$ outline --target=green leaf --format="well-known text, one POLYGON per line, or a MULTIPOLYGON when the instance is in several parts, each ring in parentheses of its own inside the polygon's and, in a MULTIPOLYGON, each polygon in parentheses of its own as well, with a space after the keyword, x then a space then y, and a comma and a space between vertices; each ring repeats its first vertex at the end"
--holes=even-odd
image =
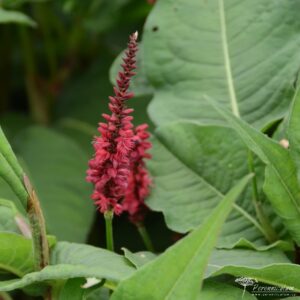
MULTIPOLYGON (((17 196, 7 182, 0 176, 0 197, 6 199, 10 199, 21 213, 24 215, 26 214, 26 210, 25 208, 17 196)), ((26 192, 25 189, 24 191, 24 197, 26 192)))
POLYGON ((35 27, 36 25, 35 21, 26 15, 18 11, 5 10, 2 8, 0 8, 0 23, 5 23, 3 24, 10 23, 14 23, 35 27))
MULTIPOLYGON (((152 95, 154 90, 153 89, 145 75, 145 71, 143 65, 142 57, 143 49, 142 43, 140 43, 139 46, 139 50, 137 56, 137 74, 133 77, 131 82, 130 85, 130 89, 135 95, 137 97, 152 95)), ((124 49, 114 61, 110 69, 109 78, 110 76, 110 81, 114 86, 116 83, 116 78, 118 77, 118 73, 122 70, 121 64, 123 64, 123 59, 125 50, 124 49)))
POLYGON ((0 175, 6 182, 18 197, 22 204, 24 208, 27 207, 27 199, 28 195, 26 191, 23 183, 23 179, 24 173, 12 149, 10 144, 7 139, 1 127, 0 128, 0 166, 1 164, 0 171, 0 175))
POLYGON ((254 296, 247 292, 244 293, 242 289, 237 288, 230 285, 214 281, 205 281, 204 284, 203 288, 200 293, 198 297, 199 300, 214 300, 218 299, 235 300, 242 300, 240 299, 247 300, 252 300, 256 299, 255 296, 254 296))
POLYGON ((299 46, 300 42, 300 20, 298 16, 300 5, 299 1, 290 1, 256 0, 250 1, 226 0, 215 0, 211 1, 199 0, 167 0, 158 1, 148 17, 143 34, 143 58, 146 75, 155 89, 155 96, 149 108, 150 116, 155 123, 160 125, 167 122, 182 119, 216 123, 220 121, 219 115, 212 111, 203 96, 204 93, 226 105, 233 113, 238 114, 248 122, 260 128, 271 121, 282 117, 285 113, 290 101, 289 90, 299 68, 300 60, 299 46))
POLYGON ((86 296, 86 300, 108 300, 110 297, 110 290, 103 287, 102 287, 93 291, 86 296))
POLYGON ((289 152, 276 142, 272 140, 243 121, 235 117, 226 110, 221 108, 213 101, 208 99, 218 113, 227 120, 235 131, 239 134, 241 138, 252 151, 266 164, 264 190, 273 207, 274 210, 282 220, 290 234, 296 243, 300 244, 300 189, 297 180, 297 172, 293 161, 289 152))
POLYGON ((106 279, 117 282, 122 280, 131 275, 136 270, 128 264, 124 257, 121 256, 107 250, 87 245, 63 242, 59 242, 51 252, 51 265, 38 272, 29 273, 20 279, 9 280, 0 282, 0 291, 9 291, 27 286, 37 282, 64 280, 66 279, 83 277, 84 278, 95 277, 99 279, 105 278, 106 279))
POLYGON ((134 253, 133 253, 129 250, 125 248, 121 248, 124 252, 124 256, 137 268, 138 268, 151 261, 157 257, 157 255, 151 252, 146 251, 142 251, 134 253))
MULTIPOLYGON (((235 132, 231 129, 218 126, 204 126, 192 123, 176 123, 161 127, 155 132, 157 139, 153 139, 153 157, 148 164, 154 183, 150 196, 147 200, 147 204, 154 210, 163 211, 168 227, 177 232, 186 232, 198 226, 211 212, 220 201, 225 193, 241 178, 248 173, 247 160, 248 150, 235 132)), ((230 245, 243 237, 258 245, 265 245, 264 232, 254 216, 254 209, 251 199, 251 188, 236 202, 232 212, 223 227, 218 245, 230 245)), ((257 165, 256 171, 259 175, 261 166, 257 165)), ((280 227, 276 228, 280 233, 280 227)))
POLYGON ((293 287, 295 292, 300 292, 300 284, 299 280, 300 272, 300 266, 295 264, 275 263, 268 266, 263 267, 251 268, 240 266, 226 266, 217 271, 213 275, 215 276, 223 274, 229 274, 238 277, 249 277, 268 284, 273 285, 280 287, 287 287, 285 286, 293 287))
POLYGON ((287 131, 289 143, 289 147, 292 158, 293 158, 298 170, 298 178, 300 178, 300 122, 299 118, 300 112, 300 89, 299 87, 295 93, 293 103, 288 121, 288 127, 287 131))
POLYGON ((13 202, 8 200, 2 199, 0 197, 0 232, 12 232, 16 233, 21 234, 20 229, 17 224, 18 220, 19 222, 23 222, 26 223, 22 225, 22 227, 26 226, 26 230, 30 228, 27 221, 18 211, 16 207, 13 202))
POLYGON ((29 239, 17 234, 13 233, 4 232, 0 232, 0 269, 7 272, 12 273, 20 277, 34 270, 34 265, 32 247, 32 241, 29 239))
POLYGON ((24 162, 28 174, 39 197, 46 221, 48 231, 52 234, 56 235, 60 240, 77 241, 85 241, 94 217, 94 206, 90 198, 91 190, 91 185, 85 181, 85 175, 87 167, 88 157, 79 146, 70 139, 49 129, 38 127, 32 127, 21 132, 14 141, 15 149, 24 162))
MULTIPOLYGON (((217 249, 212 252, 206 271, 205 278, 213 276, 217 273, 224 268, 229 267, 245 267, 251 269, 255 269, 265 267, 276 264, 291 264, 291 262, 283 252, 275 249, 270 250, 266 251, 258 251, 245 249, 241 249, 223 250, 217 249)), ((247 277, 247 274, 243 275, 247 277)))
POLYGON ((57 298, 59 300, 82 300, 84 295, 85 291, 81 286, 86 282, 86 280, 82 278, 75 278, 67 280, 62 289, 60 290, 59 295, 57 298))
MULTIPOLYGON (((18 198, 24 208, 26 207, 27 199, 28 195, 25 189, 23 184, 18 176, 15 172, 12 167, 8 162, 7 160, 1 152, 1 149, 0 152, 0 176, 9 186, 18 198)), ((1 198, 2 197, 6 195, 1 194, 1 198)))
POLYGON ((236 242, 230 245, 224 246, 220 246, 217 248, 222 249, 230 249, 237 248, 250 249, 258 251, 266 251, 274 248, 279 249, 283 251, 294 251, 294 245, 291 241, 287 241, 279 240, 273 243, 272 244, 259 246, 251 242, 244 238, 241 238, 236 242))
POLYGON ((222 225, 231 210, 233 203, 245 187, 249 180, 250 176, 246 176, 227 195, 224 199, 207 219, 205 223, 183 239, 170 248, 163 254, 156 259, 142 267, 128 279, 121 282, 113 294, 112 299, 132 300, 137 299, 196 299, 200 288, 204 272, 211 252, 213 248, 222 225))

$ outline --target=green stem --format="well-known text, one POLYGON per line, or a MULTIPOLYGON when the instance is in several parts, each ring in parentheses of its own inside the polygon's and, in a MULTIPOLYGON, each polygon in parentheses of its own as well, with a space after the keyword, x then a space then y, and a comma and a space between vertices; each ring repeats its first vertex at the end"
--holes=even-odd
POLYGON ((268 217, 265 213, 263 209, 262 204, 259 199, 256 176, 254 164, 253 158, 253 154, 249 149, 248 152, 248 167, 250 172, 254 174, 255 174, 252 178, 252 195, 253 203, 257 217, 261 225, 264 230, 266 239, 271 243, 274 242, 279 239, 275 231, 272 226, 268 217))
POLYGON ((12 47, 12 33, 10 24, 5 26, 1 26, 0 30, 1 40, 0 55, 1 59, 0 70, 0 113, 5 112, 8 107, 9 103, 9 99, 11 86, 12 72, 12 52, 13 54, 12 47))
POLYGON ((35 62, 35 56, 33 48, 33 44, 27 28, 20 26, 19 30, 21 42, 22 51, 24 60, 24 64, 26 76, 25 81, 26 79, 26 86, 30 109, 33 119, 39 123, 43 124, 47 124, 49 120, 47 103, 45 99, 38 88, 36 80, 37 78, 37 70, 35 62))
POLYGON ((48 16, 48 12, 49 8, 47 3, 38 3, 34 5, 34 7, 35 13, 43 35, 45 47, 44 47, 48 65, 49 70, 51 78, 55 78, 54 77, 57 71, 57 61, 54 41, 52 35, 51 29, 48 16))
POLYGON ((112 226, 113 218, 113 211, 108 211, 104 213, 105 222, 106 230, 106 246, 108 250, 113 251, 114 251, 114 247, 113 232, 113 224, 112 226))
POLYGON ((144 225, 140 223, 138 225, 137 223, 137 228, 140 235, 142 239, 147 250, 151 252, 154 252, 154 248, 152 242, 148 233, 144 225))
POLYGON ((32 231, 33 245, 34 258, 35 264, 35 270, 39 271, 45 267, 49 264, 49 248, 47 239, 45 222, 44 218, 37 195, 32 187, 28 177, 24 175, 24 184, 28 193, 27 212, 32 231))

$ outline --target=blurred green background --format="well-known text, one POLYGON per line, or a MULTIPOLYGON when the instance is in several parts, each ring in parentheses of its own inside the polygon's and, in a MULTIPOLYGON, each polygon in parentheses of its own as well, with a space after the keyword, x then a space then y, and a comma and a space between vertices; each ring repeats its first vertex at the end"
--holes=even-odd
MULTIPOLYGON (((146 0, 92 0, 88 1, 72 0, 0 0, 0 123, 26 171, 32 180, 40 198, 46 219, 48 231, 59 239, 77 242, 86 242, 99 246, 105 247, 104 224, 101 216, 96 212, 90 197, 92 186, 84 181, 87 162, 93 152, 91 142, 102 113, 107 110, 108 95, 112 94, 112 85, 109 80, 109 71, 113 62, 126 46, 129 34, 137 30, 141 33, 144 22, 153 5, 146 0)), ((115 229, 116 249, 126 247, 134 251, 144 249, 143 244, 136 230, 124 215, 114 220, 115 229)), ((146 225, 154 242, 157 251, 163 250, 172 242, 173 234, 166 227, 161 214, 152 212, 146 219, 146 225)), ((145 111, 151 96, 142 95, 135 98, 130 105, 136 109, 134 115, 136 124, 147 122, 153 127, 145 111)), ((18 201, 5 183, 0 181, 0 197, 12 200, 18 205, 18 201)))

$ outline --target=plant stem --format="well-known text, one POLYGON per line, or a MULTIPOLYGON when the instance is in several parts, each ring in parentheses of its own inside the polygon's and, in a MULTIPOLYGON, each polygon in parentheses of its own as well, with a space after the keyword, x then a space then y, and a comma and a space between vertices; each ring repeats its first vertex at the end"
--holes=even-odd
POLYGON ((264 230, 266 239, 271 243, 274 242, 279 239, 268 218, 263 209, 262 204, 259 200, 255 169, 254 164, 253 158, 253 154, 249 149, 248 151, 248 167, 250 172, 254 174, 255 174, 252 178, 252 195, 253 203, 256 213, 258 219, 264 230))
POLYGON ((154 252, 154 248, 152 242, 148 233, 144 225, 144 224, 139 223, 138 225, 137 223, 137 228, 140 235, 143 240, 144 244, 145 245, 147 250, 151 252, 154 252))
POLYGON ((49 6, 48 3, 37 3, 33 6, 35 13, 37 21, 38 19, 39 26, 42 32, 44 40, 45 47, 44 47, 48 65, 49 70, 51 79, 52 77, 53 79, 57 71, 57 61, 54 41, 52 35, 51 28, 48 17, 49 6))
POLYGON ((106 230, 106 246, 108 250, 113 251, 114 251, 114 247, 113 232, 113 224, 112 226, 113 218, 113 211, 110 210, 104 213, 104 214, 106 230))
POLYGON ((26 77, 26 83, 27 93, 29 101, 29 105, 31 113, 33 119, 39 123, 43 124, 47 124, 49 120, 47 103, 45 99, 38 88, 37 83, 37 70, 35 62, 34 51, 32 45, 33 44, 29 34, 28 29, 21 25, 19 29, 20 34, 21 44, 23 54, 26 77))
POLYGON ((32 231, 33 247, 35 266, 35 268, 37 271, 42 269, 49 264, 49 249, 44 218, 37 195, 35 193, 27 176, 24 174, 24 184, 26 188, 28 193, 27 212, 31 227, 32 231))

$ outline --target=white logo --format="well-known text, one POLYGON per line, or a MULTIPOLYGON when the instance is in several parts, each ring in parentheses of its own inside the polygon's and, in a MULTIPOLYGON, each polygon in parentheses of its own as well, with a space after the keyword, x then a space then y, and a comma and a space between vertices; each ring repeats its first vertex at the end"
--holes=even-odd
POLYGON ((246 289, 247 286, 252 286, 259 281, 256 280, 256 279, 248 277, 242 277, 235 279, 235 283, 236 282, 244 287, 243 293, 242 295, 242 299, 243 299, 246 289))

